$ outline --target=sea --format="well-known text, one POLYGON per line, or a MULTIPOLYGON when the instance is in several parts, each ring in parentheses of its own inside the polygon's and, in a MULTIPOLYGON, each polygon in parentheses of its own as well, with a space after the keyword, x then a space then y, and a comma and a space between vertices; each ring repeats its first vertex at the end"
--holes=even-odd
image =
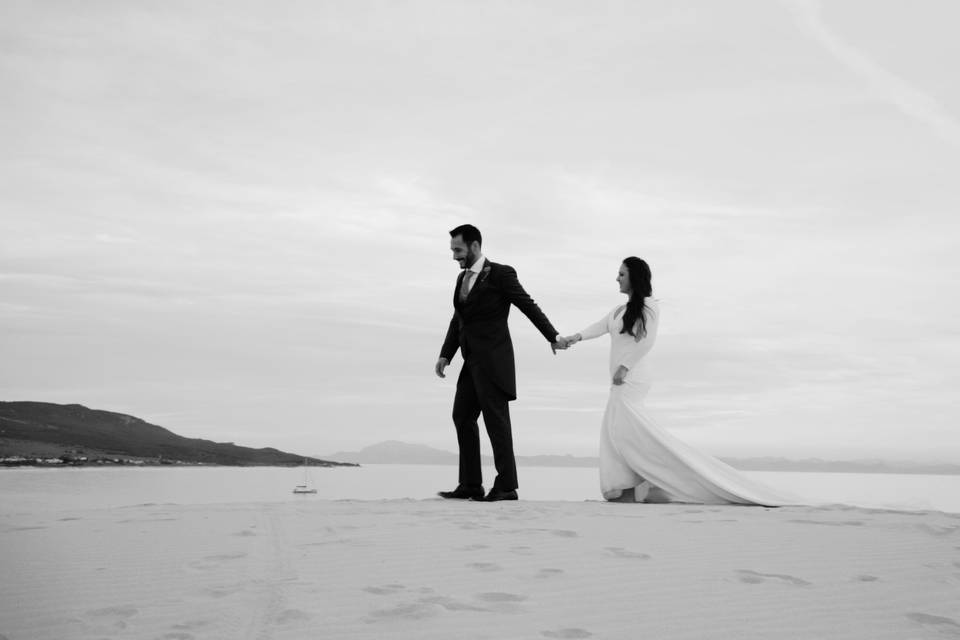
MULTIPOLYGON (((438 490, 451 489, 456 485, 457 467, 445 465, 369 465, 358 467, 150 467, 0 468, 0 510, 8 515, 46 511, 108 509, 147 504, 174 504, 269 503, 318 500, 432 500, 438 490), (318 491, 314 494, 293 494, 294 486, 305 483, 318 491)), ((861 507, 909 511, 941 511, 960 514, 960 475, 881 474, 744 471, 746 475, 815 504, 843 504, 861 507)), ((520 500, 579 502, 600 500, 597 469, 573 467, 520 467, 520 500)), ((493 468, 483 470, 486 478, 494 478, 493 468)))

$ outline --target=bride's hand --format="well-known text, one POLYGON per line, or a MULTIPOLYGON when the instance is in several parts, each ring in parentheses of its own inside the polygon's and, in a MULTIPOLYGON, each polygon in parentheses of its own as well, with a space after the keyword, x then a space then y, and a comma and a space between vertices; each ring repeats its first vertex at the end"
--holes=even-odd
POLYGON ((581 334, 575 334, 573 335, 564 337, 563 340, 565 340, 567 348, 573 345, 582 340, 581 334))
POLYGON ((621 385, 624 383, 624 379, 626 375, 629 370, 624 365, 620 365, 616 371, 613 377, 613 381, 612 381, 614 385, 621 385))

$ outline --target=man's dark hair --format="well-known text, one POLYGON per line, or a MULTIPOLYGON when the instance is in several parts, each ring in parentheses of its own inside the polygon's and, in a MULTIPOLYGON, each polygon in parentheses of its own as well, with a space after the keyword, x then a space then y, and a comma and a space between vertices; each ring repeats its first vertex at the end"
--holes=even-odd
POLYGON ((449 232, 451 237, 462 236, 464 243, 468 246, 475 241, 482 247, 482 236, 480 231, 474 226, 469 224, 465 224, 456 227, 449 232))

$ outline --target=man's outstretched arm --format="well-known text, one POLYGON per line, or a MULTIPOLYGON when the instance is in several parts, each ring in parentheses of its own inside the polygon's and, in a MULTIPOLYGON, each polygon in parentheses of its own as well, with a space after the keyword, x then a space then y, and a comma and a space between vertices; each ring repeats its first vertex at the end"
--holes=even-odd
POLYGON ((508 301, 519 309, 534 325, 549 342, 553 344, 557 343, 558 332, 540 308, 524 289, 519 282, 516 271, 511 267, 502 265, 501 284, 501 290, 508 301))

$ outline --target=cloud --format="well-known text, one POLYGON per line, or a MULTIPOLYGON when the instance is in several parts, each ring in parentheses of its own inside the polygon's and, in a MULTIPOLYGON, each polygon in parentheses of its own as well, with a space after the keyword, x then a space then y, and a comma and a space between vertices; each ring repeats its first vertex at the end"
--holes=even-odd
MULTIPOLYGON (((890 128, 888 102, 951 140, 955 128, 943 108, 827 28, 814 5, 797 5, 795 18, 812 40, 833 56, 827 69, 779 7, 635 4, 591 9, 536 4, 473 6, 425 2, 399 8, 385 5, 301 5, 280 13, 249 4, 225 16, 213 5, 177 2, 161 8, 16 4, 0 28, 9 46, 0 68, 9 99, 2 104, 4 216, 0 220, 0 396, 87 404, 166 421, 162 425, 198 436, 327 451, 398 438, 451 446, 450 410, 456 374, 439 381, 431 371, 448 322, 457 267, 449 257, 447 230, 464 221, 481 226, 488 257, 517 267, 522 282, 562 332, 574 332, 622 301, 613 278, 622 256, 648 257, 666 318, 655 354, 660 375, 649 402, 682 437, 727 448, 831 451, 835 442, 915 443, 931 450, 953 442, 957 302, 947 295, 960 270, 954 247, 958 229, 955 146, 927 143, 926 130, 890 128), (834 59, 866 81, 887 103, 836 80, 834 59)), ((519 368, 520 400, 513 405, 518 443, 528 453, 594 450, 607 388, 605 346, 599 342, 557 357, 516 310, 511 321, 519 368)))
POLYGON ((99 242, 107 244, 128 244, 137 242, 135 238, 126 236, 120 236, 104 233, 95 234, 95 239, 99 242))
POLYGON ((882 98, 898 108, 903 114, 925 125, 942 139, 954 145, 960 145, 960 122, 935 98, 884 68, 861 49, 846 41, 838 34, 830 29, 822 18, 820 0, 784 0, 802 30, 852 73, 864 81, 882 98))

